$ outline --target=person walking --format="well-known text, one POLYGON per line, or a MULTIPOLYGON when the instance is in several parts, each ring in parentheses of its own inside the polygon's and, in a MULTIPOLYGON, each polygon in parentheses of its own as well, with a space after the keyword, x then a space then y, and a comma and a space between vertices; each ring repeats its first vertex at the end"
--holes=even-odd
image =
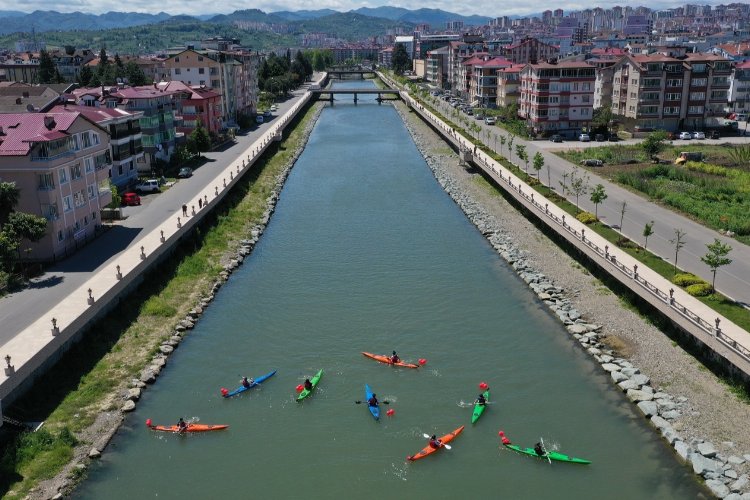
POLYGON ((187 217, 188 213, 187 212, 187 205, 185 204, 182 205, 182 210, 183 216, 187 217))

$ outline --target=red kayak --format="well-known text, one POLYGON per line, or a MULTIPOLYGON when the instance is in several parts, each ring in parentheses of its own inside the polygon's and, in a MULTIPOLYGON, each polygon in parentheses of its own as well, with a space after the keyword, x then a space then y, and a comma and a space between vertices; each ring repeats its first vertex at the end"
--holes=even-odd
MULTIPOLYGON (((427 446, 414 455, 406 458, 411 461, 415 461, 425 457, 437 451, 443 447, 441 446, 436 448, 428 444, 427 446)), ((465 426, 461 426, 452 432, 443 436, 439 438, 442 444, 446 444, 450 442, 462 432, 465 426)))
POLYGON ((146 424, 150 429, 157 431, 172 432, 178 433, 183 432, 203 432, 221 430, 228 428, 228 425, 219 425, 197 424, 188 423, 187 428, 181 431, 180 430, 178 425, 163 426, 159 425, 152 425, 151 419, 147 419, 146 424))
POLYGON ((416 364, 406 363, 402 361, 395 363, 392 362, 389 356, 375 354, 367 352, 362 352, 363 355, 367 357, 386 364, 408 368, 419 368, 419 365, 416 364))

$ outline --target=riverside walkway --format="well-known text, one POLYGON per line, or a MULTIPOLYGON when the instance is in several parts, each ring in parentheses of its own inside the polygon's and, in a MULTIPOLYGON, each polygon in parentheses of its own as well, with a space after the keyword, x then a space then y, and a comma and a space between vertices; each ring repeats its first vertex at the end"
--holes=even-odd
MULTIPOLYGON (((750 378, 750 333, 716 312, 652 270, 618 249, 593 231, 587 231, 587 227, 545 198, 507 169, 476 147, 473 142, 426 108, 406 91, 401 92, 402 99, 426 119, 445 137, 452 142, 477 165, 490 175, 507 191, 550 227, 576 246, 622 283, 642 297, 715 353, 728 361, 750 378)), ((395 88, 399 85, 380 73, 382 79, 395 88)), ((646 200, 637 198, 640 203, 654 205, 646 200)), ((656 216, 646 208, 646 212, 656 216)))
MULTIPOLYGON (((142 273, 168 251, 222 200, 239 178, 253 167, 254 163, 274 141, 280 139, 282 131, 313 96, 307 84, 284 102, 279 103, 278 118, 237 139, 237 144, 226 150, 203 154, 209 160, 190 178, 179 182, 157 197, 148 207, 113 228, 71 257, 52 267, 25 289, 0 299, 0 358, 6 361, 0 377, 0 412, 3 401, 7 404, 28 386, 50 360, 54 360, 64 346, 99 315, 105 312, 132 286, 138 283, 142 273), (188 217, 182 214, 182 205, 188 206, 188 217)), ((325 80, 325 74, 315 74, 313 85, 325 80)))

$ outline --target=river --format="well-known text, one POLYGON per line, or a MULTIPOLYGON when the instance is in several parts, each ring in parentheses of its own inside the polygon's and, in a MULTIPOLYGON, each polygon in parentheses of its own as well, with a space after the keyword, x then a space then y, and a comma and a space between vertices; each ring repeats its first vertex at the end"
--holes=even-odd
MULTIPOLYGON (((384 496, 451 499, 467 494, 492 498, 667 499, 701 498, 702 492, 695 480, 588 356, 505 263, 436 182, 393 107, 362 97, 356 106, 346 96, 324 110, 283 189, 273 218, 253 253, 234 274, 170 360, 155 386, 150 387, 75 495, 81 499, 182 498, 378 498, 384 496), (500 428, 517 444, 531 447, 541 436, 549 447, 594 461, 588 466, 546 462, 499 447, 500 428), (180 416, 205 423, 230 424, 229 430, 184 436, 148 431, 143 421, 172 425, 180 416), (467 429, 446 448, 413 464, 404 459, 427 444, 422 433, 443 435, 462 425, 467 429), (388 354, 395 348, 405 360, 428 359, 419 370, 396 369, 362 357, 361 350, 388 354), (259 387, 232 399, 223 400, 218 389, 237 387, 240 375, 258 376, 276 368, 279 372, 259 387), (361 404, 367 382, 396 414, 376 422, 361 404), (483 380, 491 386, 491 403, 478 423, 470 425, 472 409, 459 403, 473 401, 483 380), (322 367, 325 375, 315 393, 302 403, 295 402, 295 387, 322 367)), ((347 82, 344 86, 370 86, 369 82, 347 82)))

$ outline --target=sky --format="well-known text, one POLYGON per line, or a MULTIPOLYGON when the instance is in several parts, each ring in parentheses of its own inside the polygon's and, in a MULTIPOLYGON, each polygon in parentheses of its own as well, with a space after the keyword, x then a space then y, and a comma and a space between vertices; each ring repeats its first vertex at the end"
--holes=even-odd
POLYGON ((13 10, 27 12, 38 10, 54 10, 60 12, 80 12, 98 14, 110 11, 120 11, 154 13, 161 11, 174 15, 179 14, 195 15, 229 13, 241 9, 259 9, 267 13, 286 10, 293 11, 306 9, 311 10, 327 8, 343 12, 363 7, 393 6, 410 9, 427 8, 439 9, 463 15, 471 15, 476 14, 491 17, 537 14, 546 9, 580 10, 596 7, 609 8, 616 5, 625 6, 647 5, 653 9, 662 9, 678 7, 690 2, 699 5, 710 5, 729 4, 732 0, 718 1, 653 0, 649 1, 608 0, 557 2, 553 4, 530 2, 526 0, 507 0, 503 2, 496 0, 432 0, 422 3, 349 0, 318 0, 314 2, 295 0, 264 0, 229 2, 219 5, 202 2, 186 2, 182 0, 162 0, 156 3, 151 0, 84 0, 25 0, 22 4, 16 0, 0 0, 0 10, 13 10))

